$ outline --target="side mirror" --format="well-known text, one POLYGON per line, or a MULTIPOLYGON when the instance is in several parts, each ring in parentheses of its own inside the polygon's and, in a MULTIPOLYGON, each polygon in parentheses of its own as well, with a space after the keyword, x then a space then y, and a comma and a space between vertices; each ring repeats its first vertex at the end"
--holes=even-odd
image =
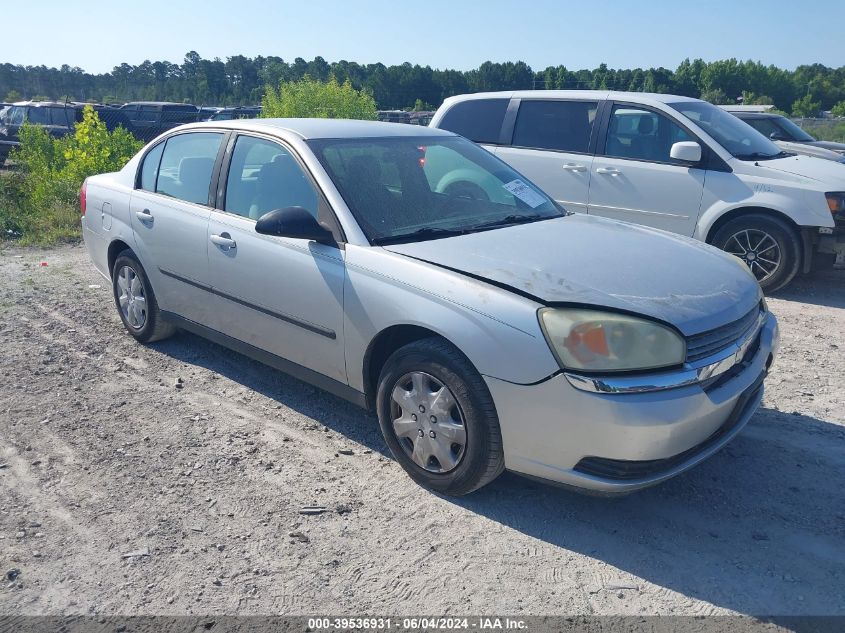
POLYGON ((255 227, 256 232, 260 234, 333 243, 334 239, 330 231, 321 226, 311 213, 302 207, 296 206, 273 210, 261 216, 257 221, 255 227))
POLYGON ((775 131, 776 132, 772 132, 769 136, 770 140, 777 141, 784 141, 788 140, 784 135, 780 133, 775 131))
POLYGON ((702 149, 698 142, 691 141, 675 142, 671 147, 670 152, 670 158, 683 162, 694 164, 700 162, 702 155, 702 149))

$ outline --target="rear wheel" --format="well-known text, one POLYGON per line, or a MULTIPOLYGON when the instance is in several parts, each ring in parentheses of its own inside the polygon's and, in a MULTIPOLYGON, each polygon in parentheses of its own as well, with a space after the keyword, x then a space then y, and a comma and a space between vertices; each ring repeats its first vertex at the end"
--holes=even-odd
POLYGON ((789 225, 777 218, 760 214, 749 214, 732 219, 720 228, 712 240, 712 244, 742 259, 757 279, 764 292, 772 292, 784 287, 793 279, 799 270, 802 251, 798 235, 789 225))
POLYGON ((377 404, 379 423, 386 442, 397 461, 416 482, 427 488, 450 495, 468 494, 495 479, 504 469, 502 440, 494 404, 484 381, 465 356, 453 346, 442 339, 431 338, 413 342, 397 350, 387 361, 381 373, 378 385, 377 404))
POLYGON ((112 271, 112 280, 114 299, 120 317, 127 331, 140 342, 151 342, 167 338, 175 332, 175 327, 163 321, 156 300, 155 295, 144 270, 134 253, 127 249, 120 253, 116 259, 112 271))

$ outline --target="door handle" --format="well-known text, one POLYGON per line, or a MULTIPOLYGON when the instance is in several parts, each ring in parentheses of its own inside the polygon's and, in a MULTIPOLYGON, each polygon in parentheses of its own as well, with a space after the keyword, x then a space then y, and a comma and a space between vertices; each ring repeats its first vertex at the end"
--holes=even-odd
POLYGON ((136 212, 136 216, 141 222, 150 223, 154 223, 154 218, 151 214, 150 209, 143 209, 145 210, 136 212))
POLYGON ((566 163, 562 166, 564 170, 572 172, 582 172, 586 171, 586 167, 580 164, 566 163))
POLYGON ((236 243, 231 237, 228 233, 224 232, 219 235, 213 233, 210 237, 210 241, 217 246, 224 250, 236 249, 236 243))
POLYGON ((604 167, 600 167, 595 171, 600 174, 606 174, 614 176, 621 174, 620 170, 613 168, 604 167))

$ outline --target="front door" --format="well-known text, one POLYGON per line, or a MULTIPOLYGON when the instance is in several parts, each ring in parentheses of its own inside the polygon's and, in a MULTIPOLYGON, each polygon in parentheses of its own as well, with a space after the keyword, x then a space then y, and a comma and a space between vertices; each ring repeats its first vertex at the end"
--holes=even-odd
POLYGON ((293 153, 276 141, 242 134, 236 140, 229 163, 223 200, 218 200, 218 209, 211 213, 208 234, 209 270, 217 304, 214 328, 232 337, 346 384, 343 336, 343 290, 346 271, 343 251, 337 247, 307 240, 267 236, 255 233, 255 222, 263 214, 276 209, 298 206, 317 214, 321 198, 293 153))
POLYGON ((612 109, 605 140, 600 145, 593 163, 589 194, 589 213, 653 227, 689 236, 694 234, 702 199, 706 170, 676 161, 670 157, 670 149, 673 143, 681 141, 698 141, 690 133, 663 113, 633 105, 615 104, 612 109))

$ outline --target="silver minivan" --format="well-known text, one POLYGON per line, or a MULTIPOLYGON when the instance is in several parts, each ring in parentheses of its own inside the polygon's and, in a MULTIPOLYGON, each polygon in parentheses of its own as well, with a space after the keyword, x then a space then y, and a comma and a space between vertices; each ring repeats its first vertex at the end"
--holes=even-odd
MULTIPOLYGON (((845 258, 845 165, 786 152, 738 118, 704 101, 672 95, 599 91, 558 91, 553 90, 469 94, 446 99, 433 118, 431 126, 455 132, 479 143, 529 178, 567 209, 644 225, 692 237, 721 248, 745 261, 765 291, 774 291, 788 284, 800 271, 809 272, 815 263, 830 266, 836 257, 845 258)), ((467 196, 478 191, 466 182, 467 196)))

